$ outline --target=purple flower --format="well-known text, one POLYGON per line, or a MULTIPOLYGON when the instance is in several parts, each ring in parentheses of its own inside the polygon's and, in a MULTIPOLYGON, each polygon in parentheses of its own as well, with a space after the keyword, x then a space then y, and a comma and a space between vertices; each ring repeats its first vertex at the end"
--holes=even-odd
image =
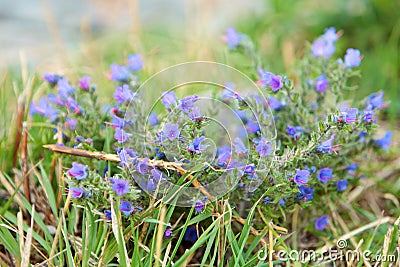
POLYGON ((131 71, 138 71, 142 69, 143 67, 143 61, 141 55, 137 54, 132 54, 128 56, 128 66, 131 71))
POLYGON ((261 76, 261 80, 257 83, 265 87, 270 86, 273 92, 275 92, 282 88, 283 87, 283 83, 282 76, 276 75, 270 72, 264 72, 264 71, 260 69, 259 72, 261 76))
POLYGON ((190 111, 194 106, 194 103, 200 98, 196 95, 192 95, 194 96, 189 96, 180 100, 179 99, 178 107, 180 110, 186 113, 189 113, 190 111))
POLYGON ((254 133, 255 134, 260 131, 260 128, 258 123, 251 120, 248 120, 248 121, 245 126, 247 131, 251 133, 254 133))
POLYGON ((320 230, 321 231, 325 229, 328 224, 328 215, 323 215, 323 216, 316 219, 315 222, 315 228, 316 230, 320 230))
POLYGON ((66 118, 66 122, 64 124, 65 127, 70 130, 74 130, 75 129, 77 124, 77 120, 72 119, 70 118, 66 118))
POLYGON ((270 96, 267 100, 268 103, 270 108, 273 110, 278 110, 282 108, 283 106, 281 102, 279 100, 272 96, 270 96))
POLYGON ((81 188, 74 187, 70 187, 71 197, 74 198, 79 198, 83 197, 84 193, 84 190, 81 188))
POLYGON ((318 173, 318 180, 325 184, 329 181, 328 180, 332 178, 332 169, 328 168, 322 168, 324 169, 320 169, 318 173))
POLYGON ((344 179, 340 180, 337 183, 336 188, 337 186, 337 191, 340 192, 342 192, 346 190, 348 185, 348 181, 344 179))
POLYGON ((110 180, 112 183, 112 188, 117 195, 120 196, 121 196, 129 192, 129 182, 125 180, 119 179, 110 179, 110 180))
POLYGON ((336 29, 334 27, 330 27, 325 29, 325 33, 320 37, 322 38, 328 42, 334 42, 339 38, 339 34, 336 33, 336 29))
POLYGON ((258 153, 260 157, 264 157, 268 155, 271 155, 272 151, 272 147, 269 141, 267 141, 263 136, 256 147, 256 150, 258 153))
POLYGON ((374 116, 373 118, 374 112, 373 110, 365 110, 364 112, 363 119, 365 122, 370 123, 374 121, 374 116))
POLYGON ((294 178, 294 182, 299 186, 307 183, 308 182, 308 178, 310 174, 311 173, 307 170, 297 170, 296 174, 294 178))
POLYGON ((361 63, 361 54, 359 50, 351 48, 348 48, 344 57, 344 62, 345 66, 350 68, 354 67, 358 67, 361 63))
POLYGON ((168 239, 172 237, 172 230, 168 229, 166 229, 164 233, 164 238, 167 238, 168 239))
POLYGON ((90 83, 91 79, 89 76, 85 76, 81 78, 79 82, 79 86, 82 90, 89 91, 90 87, 90 83))
POLYGON ((149 116, 148 120, 150 125, 153 126, 157 125, 158 124, 158 120, 157 115, 155 112, 152 112, 149 116))
POLYGON ((162 94, 162 99, 161 101, 164 106, 168 108, 170 106, 176 104, 176 96, 174 91, 167 91, 162 94))
POLYGON ((345 117, 344 119, 347 124, 351 124, 355 122, 356 122, 356 121, 358 110, 357 108, 353 108, 349 109, 346 113, 345 111, 344 117, 345 117))
POLYGON ((114 99, 120 104, 129 102, 133 98, 135 94, 129 89, 129 85, 125 84, 122 86, 117 86, 114 95, 114 99))
POLYGON ((146 190, 149 191, 153 191, 157 189, 157 187, 158 181, 157 181, 153 178, 152 177, 148 177, 147 181, 146 190))
POLYGON ((312 53, 314 57, 321 57, 328 58, 330 57, 334 54, 335 50, 334 42, 327 40, 323 38, 318 38, 320 39, 315 40, 312 45, 312 53))
POLYGON ((179 136, 179 132, 178 125, 176 124, 166 124, 165 127, 165 133, 167 137, 171 142, 179 136))
POLYGON ((298 126, 292 126, 288 125, 286 131, 286 132, 289 136, 293 137, 294 140, 299 140, 300 138, 301 132, 303 131, 302 127, 298 126))
POLYGON ((124 66, 118 65, 115 63, 114 63, 110 65, 111 75, 111 77, 110 77, 112 81, 121 82, 121 83, 128 82, 129 78, 129 72, 128 68, 124 66))
POLYGON ((285 199, 284 198, 280 198, 280 201, 279 199, 278 203, 280 206, 284 206, 285 204, 285 199))
POLYGON ((146 174, 149 169, 149 168, 148 164, 149 160, 148 158, 145 158, 141 161, 139 161, 136 167, 136 169, 139 173, 144 175, 145 174, 146 174))
POLYGON ((317 150, 323 153, 331 153, 332 149, 332 143, 334 136, 331 137, 331 138, 321 143, 322 144, 317 147, 317 150))
POLYGON ((58 89, 58 94, 62 101, 68 99, 75 90, 75 88, 71 86, 67 79, 63 77, 59 79, 57 83, 58 89))
POLYGON ((195 202, 194 210, 195 208, 196 212, 202 212, 203 208, 204 209, 205 206, 203 202, 204 201, 198 200, 195 202))
POLYGON ((247 149, 244 144, 242 140, 240 139, 242 138, 236 137, 234 140, 235 148, 235 152, 240 154, 244 154, 247 153, 247 149))
POLYGON ((118 128, 122 129, 123 128, 127 125, 130 124, 130 121, 126 121, 126 120, 115 115, 112 115, 112 120, 111 124, 113 128, 118 128))
POLYGON ((253 179, 254 173, 255 175, 256 168, 255 164, 249 164, 245 166, 243 170, 245 174, 249 175, 251 179, 252 177, 253 179))
POLYGON ((316 91, 322 94, 323 94, 328 87, 329 85, 328 80, 326 76, 326 75, 323 74, 316 78, 315 85, 316 91))
POLYGON ((219 166, 223 166, 227 164, 231 157, 231 148, 228 146, 224 146, 219 148, 218 147, 217 153, 218 155, 217 162, 219 166))
POLYGON ((79 105, 76 100, 71 97, 68 97, 66 103, 65 101, 65 106, 69 109, 73 111, 76 114, 80 114, 84 112, 84 109, 80 106, 79 105))
POLYGON ((188 115, 191 120, 193 121, 197 121, 199 122, 203 120, 203 117, 201 113, 200 112, 200 108, 198 107, 194 107, 188 115))
POLYGON ((88 175, 89 174, 85 171, 89 168, 87 167, 89 166, 85 165, 75 162, 72 163, 72 168, 70 168, 67 172, 68 175, 73 177, 77 179, 77 180, 81 180, 85 179, 88 175))
POLYGON ((372 109, 378 108, 378 109, 383 107, 384 103, 383 97, 384 95, 384 91, 379 91, 379 92, 371 94, 371 95, 367 97, 366 102, 367 106, 371 108, 372 109))
POLYGON ((44 76, 44 80, 48 82, 51 86, 55 86, 60 78, 62 78, 62 76, 58 74, 45 73, 44 76))
POLYGON ((193 139, 193 141, 188 145, 187 150, 189 152, 193 154, 199 154, 207 148, 208 147, 200 144, 206 139, 204 136, 202 136, 198 138, 197 137, 193 139))
POLYGON ((118 128, 116 128, 115 132, 114 137, 118 142, 119 143, 123 143, 127 141, 127 140, 133 136, 132 134, 128 133, 122 129, 118 128))
POLYGON ((387 131, 384 136, 380 139, 374 139, 374 142, 380 147, 386 151, 390 146, 392 142, 392 133, 391 131, 387 131))
POLYGON ((39 114, 46 117, 52 122, 53 122, 57 119, 58 115, 58 111, 52 107, 48 101, 44 98, 40 98, 39 101, 38 105, 36 105, 32 102, 31 101, 30 108, 30 115, 32 116, 35 114, 39 114))
POLYGON ((226 30, 226 34, 224 38, 224 40, 228 45, 230 49, 233 49, 238 47, 240 42, 242 38, 242 35, 237 33, 235 28, 227 28, 226 30))
POLYGON ((151 174, 153 178, 157 181, 163 180, 163 176, 164 176, 162 172, 159 170, 154 168, 151 170, 151 174))
POLYGON ((118 158, 119 156, 121 166, 129 166, 129 161, 136 159, 138 157, 137 153, 135 153, 132 149, 126 148, 122 148, 117 151, 118 158))
POLYGON ((122 201, 121 199, 119 208, 121 212, 124 212, 122 213, 126 216, 129 216, 134 210, 134 208, 131 203, 130 203, 126 201, 122 201))

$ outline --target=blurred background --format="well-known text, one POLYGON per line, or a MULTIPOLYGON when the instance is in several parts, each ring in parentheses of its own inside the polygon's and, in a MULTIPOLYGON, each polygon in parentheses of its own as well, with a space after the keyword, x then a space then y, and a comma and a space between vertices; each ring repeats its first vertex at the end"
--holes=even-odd
MULTIPOLYGON (((4 80, 21 79, 21 65, 31 73, 37 71, 39 76, 46 72, 59 72, 75 78, 83 74, 90 74, 95 81, 104 80, 104 73, 113 61, 122 63, 129 53, 142 53, 146 64, 145 72, 150 75, 170 65, 192 60, 213 60, 239 67, 246 64, 246 58, 239 56, 227 56, 227 49, 220 39, 227 27, 236 27, 238 31, 249 35, 255 42, 261 52, 263 62, 268 69, 277 73, 288 72, 295 61, 307 47, 307 42, 311 42, 328 27, 333 26, 343 30, 343 36, 338 44, 336 57, 343 57, 346 49, 352 47, 360 49, 364 57, 361 69, 363 75, 360 86, 354 96, 363 97, 374 91, 384 89, 392 103, 389 109, 388 115, 391 122, 395 124, 396 114, 400 114, 399 85, 400 1, 386 0, 329 0, 325 1, 311 0, 257 0, 253 1, 235 0, 197 0, 189 1, 181 0, 159 1, 120 0, 116 1, 96 0, 73 0, 67 1, 45 0, 37 1, 11 0, 0 0, 0 72, 4 80)), ((103 90, 103 96, 109 97, 113 88, 103 90)), ((18 88, 14 89, 14 94, 18 95, 18 88)))

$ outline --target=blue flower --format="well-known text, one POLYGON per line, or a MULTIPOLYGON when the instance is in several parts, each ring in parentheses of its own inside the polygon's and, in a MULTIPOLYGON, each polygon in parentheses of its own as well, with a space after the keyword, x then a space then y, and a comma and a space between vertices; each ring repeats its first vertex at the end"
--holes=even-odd
POLYGON ((198 107, 194 107, 189 114, 188 113, 190 119, 193 121, 202 121, 203 117, 201 113, 200 112, 200 108, 198 107))
POLYGON ((149 116, 148 120, 150 125, 153 126, 157 125, 158 124, 158 120, 157 115, 155 112, 152 112, 149 116))
POLYGON ((126 148, 122 148, 117 151, 118 158, 119 156, 121 166, 129 166, 129 162, 136 159, 138 157, 137 153, 135 153, 132 149, 126 148))
POLYGON ((325 184, 329 181, 328 180, 332 178, 332 169, 330 168, 322 168, 324 169, 320 169, 318 173, 318 180, 325 184))
POLYGON ((260 128, 258 123, 253 121, 254 120, 248 120, 245 127, 248 132, 256 134, 257 133, 260 131, 260 128))
POLYGON ((298 126, 292 126, 288 125, 286 131, 286 132, 289 136, 293 137, 294 140, 299 140, 300 138, 300 136, 303 130, 302 127, 298 126))
POLYGON ((129 70, 127 67, 120 65, 116 65, 118 64, 114 63, 110 65, 111 75, 111 80, 114 81, 124 83, 129 81, 129 74, 130 76, 129 70))
POLYGON ((83 197, 84 193, 84 190, 81 188, 74 187, 70 187, 71 197, 74 198, 79 198, 83 197))
POLYGON ((196 95, 192 95, 194 96, 189 96, 180 100, 179 99, 178 107, 180 110, 186 113, 189 113, 194 106, 194 103, 200 98, 196 95))
POLYGON ((70 130, 74 130, 75 129, 77 124, 77 120, 75 120, 71 118, 66 118, 66 122, 64 124, 66 128, 70 130))
POLYGON ((347 124, 351 124, 355 122, 356 122, 358 110, 357 108, 351 108, 346 112, 344 114, 345 119, 344 117, 344 119, 347 124))
POLYGON ((237 137, 234 140, 235 148, 235 152, 240 154, 244 154, 248 151, 243 142, 241 138, 237 137))
POLYGON ((70 168, 67 172, 68 175, 73 177, 77 179, 77 180, 81 180, 85 179, 88 175, 87 171, 88 167, 89 166, 85 165, 75 162, 72 163, 72 168, 70 168))
POLYGON ((358 164, 356 163, 354 163, 349 165, 346 167, 347 172, 348 171, 353 171, 357 170, 358 166, 358 164))
POLYGON ((130 124, 130 121, 126 121, 126 120, 115 115, 112 115, 112 120, 111 124, 113 128, 118 128, 122 129, 123 128, 127 125, 130 124))
POLYGON ((125 180, 119 179, 115 179, 113 178, 109 180, 112 182, 112 188, 117 195, 120 196, 121 196, 129 192, 129 182, 125 180))
POLYGON ((165 127, 165 133, 167 137, 171 142, 179 136, 179 129, 177 124, 166 124, 165 127))
POLYGON ((223 166, 227 164, 231 157, 231 148, 228 146, 225 146, 218 148, 217 152, 218 158, 217 157, 217 162, 219 166, 223 166))
POLYGON ((281 102, 279 100, 272 96, 270 96, 267 100, 268 103, 270 108, 273 110, 278 110, 282 108, 283 106, 281 102))
POLYGON ((104 210, 104 212, 106 219, 111 220, 112 219, 111 210, 104 210))
POLYGON ((143 67, 143 61, 141 55, 137 54, 132 54, 128 56, 128 66, 131 71, 138 71, 142 69, 143 67))
POLYGON ((346 190, 348 185, 348 181, 344 179, 340 180, 337 183, 336 188, 337 186, 337 191, 340 192, 342 192, 346 190))
POLYGON ((61 99, 61 100, 65 100, 71 96, 71 94, 75 92, 75 88, 71 86, 67 79, 63 77, 59 79, 57 83, 58 89, 58 94, 61 99))
POLYGON ((317 92, 321 93, 321 94, 325 92, 329 85, 328 80, 325 74, 321 74, 323 75, 318 76, 315 82, 315 88, 317 92))
POLYGON ((149 169, 149 168, 148 164, 149 160, 148 158, 145 158, 141 161, 139 161, 136 167, 136 169, 139 173, 144 175, 145 174, 146 174, 149 169))
POLYGON ((299 186, 299 192, 297 194, 297 198, 298 200, 309 201, 313 199, 313 196, 315 189, 309 188, 311 187, 303 186, 299 186))
POLYGON ((271 198, 267 196, 267 197, 264 198, 263 201, 264 204, 270 204, 272 200, 271 199, 271 198))
POLYGON ((363 120, 368 123, 370 123, 374 121, 374 111, 372 110, 365 110, 363 116, 363 120))
POLYGON ((280 201, 279 199, 278 203, 280 206, 284 206, 285 204, 285 199, 284 198, 280 198, 280 201))
POLYGON ((117 86, 114 95, 114 99, 120 104, 129 102, 135 95, 129 88, 129 85, 125 84, 121 86, 117 86))
POLYGON ((234 28, 227 28, 226 30, 226 34, 224 39, 225 41, 228 45, 230 49, 233 49, 238 47, 242 38, 243 35, 237 33, 236 29, 234 28))
POLYGON ((204 136, 202 136, 198 138, 197 137, 193 139, 194 140, 190 143, 189 144, 187 149, 188 151, 189 152, 193 154, 199 154, 207 148, 208 147, 200 144, 206 139, 204 136))
POLYGON ((328 224, 328 215, 323 215, 323 216, 316 219, 315 222, 315 228, 316 230, 320 230, 321 231, 325 229, 328 224))
POLYGON ((167 91, 162 94, 162 99, 161 101, 164 106, 168 108, 170 106, 176 104, 176 96, 174 91, 167 91))
POLYGON ((322 57, 327 58, 331 57, 334 53, 335 51, 335 47, 334 42, 330 41, 332 40, 327 40, 323 38, 319 38, 312 43, 312 53, 314 57, 322 57))
POLYGON ((118 128, 116 128, 115 132, 114 137, 118 142, 119 143, 123 143, 127 141, 127 140, 133 136, 132 134, 128 133, 122 129, 118 128))
POLYGON ((373 93, 369 96, 367 97, 366 102, 367 107, 371 108, 369 109, 373 109, 377 108, 379 109, 383 107, 384 103, 383 97, 384 95, 384 91, 380 91, 376 93, 373 93))
POLYGON ((124 212, 122 213, 126 216, 129 216, 134 210, 134 208, 131 203, 130 203, 126 201, 122 201, 121 199, 119 208, 121 212, 124 212))
POLYGON ((387 131, 384 136, 380 139, 374 139, 374 142, 380 147, 386 151, 390 146, 392 142, 392 133, 391 131, 387 131))
POLYGON ((256 147, 256 150, 258 153, 260 157, 264 157, 268 155, 271 155, 272 151, 272 147, 269 141, 267 141, 263 136, 256 147))
POLYGON ((324 34, 320 37, 323 39, 329 42, 335 42, 339 38, 339 34, 337 32, 336 34, 336 29, 333 27, 329 27, 331 28, 326 28, 324 34))
POLYGON ((36 105, 32 102, 30 105, 30 115, 32 116, 35 114, 39 114, 46 117, 52 122, 53 122, 57 119, 58 115, 59 114, 57 110, 52 107, 48 101, 44 98, 40 98, 39 101, 38 105, 36 105))
POLYGON ((186 230, 185 234, 184 235, 183 240, 188 242, 195 243, 197 241, 198 237, 197 233, 196 228, 192 227, 188 227, 186 230))
POLYGON ((307 183, 308 182, 308 178, 310 174, 311 173, 307 170, 297 170, 294 178, 294 182, 299 186, 307 183))
POLYGON ((55 86, 60 78, 62 78, 62 76, 58 74, 45 73, 44 76, 44 80, 48 82, 51 86, 55 86))
POLYGON ((317 147, 317 150, 323 153, 331 153, 332 149, 332 143, 334 136, 331 137, 331 138, 321 143, 322 144, 317 147))
POLYGON ((354 67, 358 67, 361 63, 361 54, 359 50, 353 48, 348 48, 344 57, 344 62, 345 66, 350 68, 354 67))

